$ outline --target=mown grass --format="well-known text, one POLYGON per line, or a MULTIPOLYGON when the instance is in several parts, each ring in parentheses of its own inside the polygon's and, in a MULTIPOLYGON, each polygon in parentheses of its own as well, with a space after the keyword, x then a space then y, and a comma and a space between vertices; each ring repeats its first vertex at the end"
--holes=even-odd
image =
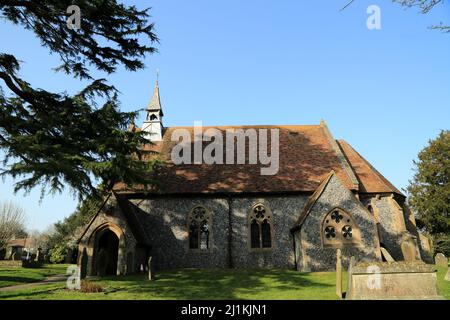
POLYGON ((40 268, 24 268, 4 267, 0 267, 0 288, 10 286, 23 284, 41 281, 42 280, 49 276, 59 274, 65 274, 68 266, 70 266, 66 264, 47 264, 40 268))
MULTIPOLYGON (((62 282, 43 285, 18 291, 0 292, 0 299, 34 299, 67 300, 141 300, 201 299, 226 300, 232 299, 319 300, 333 300, 338 299, 335 293, 335 272, 300 273, 295 271, 274 269, 272 270, 185 270, 158 272, 156 281, 148 281, 145 275, 134 275, 123 277, 110 277, 91 281, 102 286, 105 291, 100 293, 86 293, 66 289, 66 284, 62 282)), ((438 283, 440 292, 446 299, 450 299, 450 282, 445 280, 446 268, 438 268, 438 283)), ((343 289, 345 290, 347 285, 346 273, 344 273, 343 289)))
POLYGON ((448 268, 442 267, 437 267, 438 273, 437 272, 439 290, 441 295, 445 297, 448 300, 450 300, 450 281, 444 279, 447 272, 448 268))
POLYGON ((279 299, 283 300, 302 299, 320 299, 329 300, 338 298, 335 293, 335 272, 301 273, 290 270, 275 270, 189 270, 169 271, 158 273, 156 281, 148 281, 145 275, 135 275, 123 277, 112 277, 99 280, 90 280, 103 286, 105 292, 99 293, 85 293, 65 289, 65 283, 51 284, 14 292, 0 292, 0 299, 55 299, 59 300, 74 299, 115 299, 138 300, 205 299, 221 300, 240 299, 279 299))

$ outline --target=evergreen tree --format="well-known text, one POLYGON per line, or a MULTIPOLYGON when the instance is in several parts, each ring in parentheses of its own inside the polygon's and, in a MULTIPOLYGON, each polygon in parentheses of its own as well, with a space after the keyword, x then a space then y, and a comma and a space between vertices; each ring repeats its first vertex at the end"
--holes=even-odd
POLYGON ((418 161, 414 161, 416 174, 407 188, 409 196, 408 202, 417 214, 417 218, 418 226, 432 235, 434 239, 436 250, 450 255, 450 131, 446 130, 441 132, 435 140, 431 140, 428 145, 418 154, 418 161))
POLYGON ((89 66, 108 74, 115 72, 117 67, 123 65, 129 72, 144 68, 143 58, 157 49, 151 45, 158 41, 153 24, 149 22, 149 9, 139 10, 134 6, 127 6, 112 0, 0 0, 0 13, 5 19, 34 33, 48 50, 59 57, 62 64, 56 69, 89 84, 77 94, 55 93, 33 87, 19 76, 20 65, 16 57, 8 53, 0 53, 0 101, 0 147, 3 158, 0 174, 20 178, 15 187, 16 191, 21 189, 28 191, 36 186, 49 187, 50 192, 61 191, 66 185, 81 198, 94 194, 98 195, 97 182, 102 183, 105 191, 110 190, 116 181, 121 181, 129 184, 140 183, 145 185, 151 183, 143 173, 151 171, 156 163, 140 161, 140 146, 145 142, 142 133, 128 130, 137 112, 123 112, 119 111, 118 90, 102 79, 93 79, 89 66), (80 29, 69 28, 67 8, 76 4, 81 10, 80 29))

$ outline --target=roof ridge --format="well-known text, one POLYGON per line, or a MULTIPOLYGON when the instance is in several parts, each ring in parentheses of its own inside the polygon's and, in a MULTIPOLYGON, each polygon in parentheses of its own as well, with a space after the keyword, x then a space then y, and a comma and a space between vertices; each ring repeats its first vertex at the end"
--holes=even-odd
POLYGON ((359 185, 360 185, 359 181, 354 173, 350 164, 347 160, 335 139, 334 138, 332 134, 324 120, 321 120, 320 126, 324 132, 332 148, 336 154, 337 157, 345 172, 353 185, 353 188, 359 191, 359 185))
MULTIPOLYGON (((243 125, 239 125, 235 124, 237 125, 202 125, 203 128, 223 128, 228 127, 226 128, 235 127, 275 127, 273 128, 280 127, 284 128, 295 127, 320 127, 320 125, 315 125, 311 124, 307 125, 286 125, 266 124, 243 125)), ((191 125, 193 126, 175 126, 165 127, 166 129, 183 128, 192 128, 195 126, 191 125)))

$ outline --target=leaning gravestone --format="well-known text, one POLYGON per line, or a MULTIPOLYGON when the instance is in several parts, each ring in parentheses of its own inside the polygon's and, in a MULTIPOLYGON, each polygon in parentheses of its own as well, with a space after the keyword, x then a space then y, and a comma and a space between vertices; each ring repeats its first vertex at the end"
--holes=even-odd
POLYGON ((401 248, 404 259, 404 261, 415 261, 416 259, 416 250, 413 244, 408 241, 405 241, 401 243, 401 248))
POLYGON ((362 262, 352 267, 349 273, 349 284, 346 296, 346 299, 353 300, 440 300, 444 298, 439 295, 436 270, 432 265, 428 265, 421 261, 409 262, 402 261, 400 262, 362 262))
POLYGON ((42 250, 43 249, 39 248, 38 247, 36 256, 35 261, 41 263, 43 262, 43 257, 42 250))
POLYGON ((149 280, 155 280, 155 275, 154 264, 152 262, 152 257, 150 256, 148 260, 148 271, 149 275, 148 273, 149 280))
POLYGON ((385 248, 381 247, 381 251, 382 255, 387 262, 395 262, 395 261, 389 253, 385 248))
POLYGON ((342 257, 341 250, 339 249, 337 249, 336 256, 337 257, 336 262, 336 293, 337 295, 341 300, 342 296, 342 257))
POLYGON ((435 256, 435 264, 438 266, 444 267, 448 267, 448 260, 445 256, 445 255, 441 253, 437 253, 435 256))

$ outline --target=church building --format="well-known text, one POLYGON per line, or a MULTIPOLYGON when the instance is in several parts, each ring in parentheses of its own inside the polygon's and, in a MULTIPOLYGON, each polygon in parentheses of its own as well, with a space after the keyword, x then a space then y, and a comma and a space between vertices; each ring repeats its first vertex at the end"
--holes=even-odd
POLYGON ((275 175, 263 175, 260 171, 261 165, 249 163, 221 164, 193 163, 175 164, 172 159, 172 152, 177 143, 173 138, 174 131, 181 129, 194 136, 195 127, 164 127, 158 81, 147 109, 146 119, 139 130, 144 131, 149 143, 143 147, 147 157, 160 159, 161 165, 153 177, 158 182, 156 188, 148 189, 141 186, 128 186, 118 183, 88 224, 79 240, 79 264, 82 276, 112 274, 124 275, 145 270, 149 256, 157 270, 188 268, 274 268, 295 269, 303 272, 334 270, 337 249, 341 249, 344 268, 352 256, 358 261, 383 261, 387 252, 396 260, 420 260, 423 253, 413 215, 405 203, 405 196, 380 173, 345 140, 336 140, 324 121, 314 125, 270 125, 202 127, 203 132, 212 128, 219 132, 253 129, 277 129, 279 142, 279 167, 275 175))

